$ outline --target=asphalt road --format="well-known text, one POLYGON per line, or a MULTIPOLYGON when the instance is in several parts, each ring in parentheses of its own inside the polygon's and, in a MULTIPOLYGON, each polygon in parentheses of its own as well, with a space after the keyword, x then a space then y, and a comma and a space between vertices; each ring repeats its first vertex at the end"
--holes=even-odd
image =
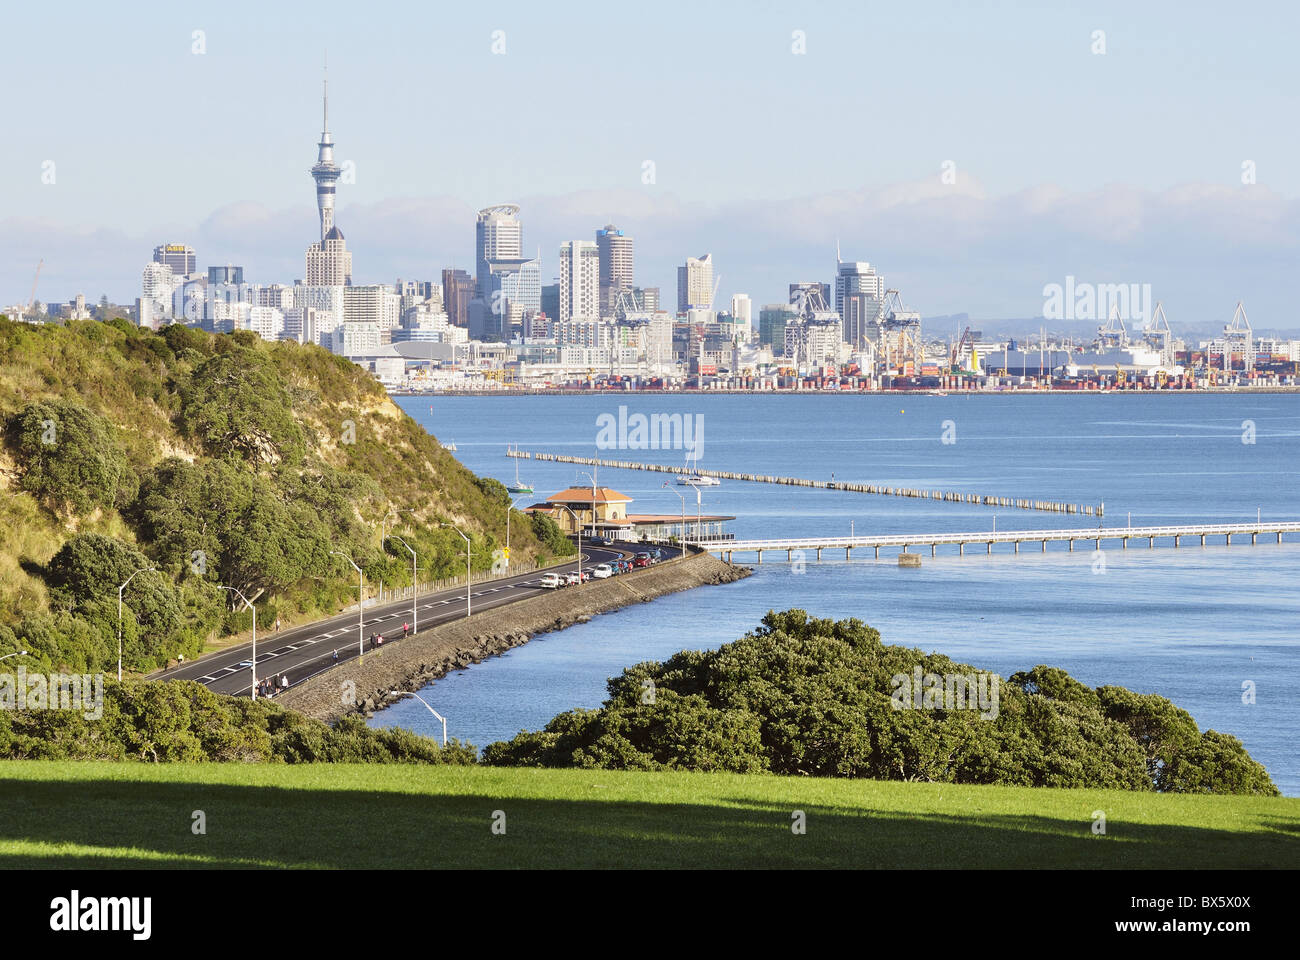
MULTIPOLYGON (((276 678, 287 673, 291 686, 331 666, 335 649, 340 663, 357 658, 359 633, 369 653, 368 638, 375 633, 384 636, 386 646, 395 641, 401 644, 403 622, 412 623, 412 601, 410 597, 398 601, 367 602, 359 632, 356 610, 279 632, 260 632, 257 641, 257 678, 276 678)), ((245 643, 206 656, 180 667, 150 675, 154 680, 181 679, 199 681, 218 693, 237 695, 251 695, 252 643, 245 643)), ((550 591, 538 585, 545 572, 565 573, 576 569, 576 559, 560 566, 476 584, 471 588, 472 612, 478 613, 550 591)), ((465 591, 463 586, 420 596, 414 601, 421 630, 465 617, 465 591)), ((642 548, 591 547, 584 544, 582 565, 584 570, 611 559, 632 556, 642 548)), ((666 558, 676 555, 676 548, 660 547, 666 558)))

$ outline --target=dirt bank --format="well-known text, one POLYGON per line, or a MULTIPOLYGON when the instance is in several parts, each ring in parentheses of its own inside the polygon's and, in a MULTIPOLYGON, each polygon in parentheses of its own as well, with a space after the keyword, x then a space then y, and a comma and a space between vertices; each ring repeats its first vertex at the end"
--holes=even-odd
POLYGON ((365 657, 363 663, 348 662, 308 680, 276 698, 279 704, 328 722, 350 712, 371 712, 392 700, 390 689, 418 691, 428 682, 527 642, 532 636, 590 620, 595 615, 695 587, 733 582, 751 574, 751 568, 729 565, 708 554, 701 554, 627 574, 524 600, 426 630, 365 657))

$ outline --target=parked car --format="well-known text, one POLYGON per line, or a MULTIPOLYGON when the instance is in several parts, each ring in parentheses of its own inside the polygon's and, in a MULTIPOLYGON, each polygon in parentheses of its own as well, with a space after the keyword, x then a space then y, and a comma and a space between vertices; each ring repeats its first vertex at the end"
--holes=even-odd
POLYGON ((633 562, 634 567, 639 568, 648 567, 650 564, 650 559, 648 554, 644 553, 638 553, 633 562))
POLYGON ((564 574, 565 585, 574 585, 580 583, 579 574, 575 571, 569 571, 564 574))
POLYGON ((539 586, 548 589, 556 589, 565 584, 560 576, 554 573, 546 573, 540 579, 539 586))
POLYGON ((614 575, 614 569, 607 563, 602 563, 591 569, 591 576, 598 579, 603 579, 608 578, 614 575))
POLYGON ((588 543, 595 546, 608 546, 610 541, 606 538, 598 535, 588 538, 588 543))

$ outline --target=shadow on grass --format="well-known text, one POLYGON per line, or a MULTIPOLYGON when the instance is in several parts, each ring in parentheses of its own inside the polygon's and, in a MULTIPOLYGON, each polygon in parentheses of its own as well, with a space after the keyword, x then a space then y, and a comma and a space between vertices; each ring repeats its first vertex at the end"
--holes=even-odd
POLYGON ((918 815, 806 805, 807 834, 792 834, 792 806, 741 798, 709 804, 670 804, 621 800, 502 798, 487 794, 425 794, 100 780, 63 782, 0 779, 0 869, 129 867, 150 868, 218 867, 425 868, 926 868, 1282 868, 1300 862, 1300 823, 1288 818, 1263 817, 1252 832, 1109 821, 1106 837, 1092 835, 1090 811, 1081 809, 1075 820, 1036 814, 918 815), (206 819, 206 835, 192 833, 193 812, 202 810, 206 819), (497 809, 505 813, 506 834, 494 836, 491 827, 497 809))

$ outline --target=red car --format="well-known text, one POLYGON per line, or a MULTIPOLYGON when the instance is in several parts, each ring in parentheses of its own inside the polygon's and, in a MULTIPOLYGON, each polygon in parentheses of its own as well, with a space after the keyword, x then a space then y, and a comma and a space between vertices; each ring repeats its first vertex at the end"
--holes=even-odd
POLYGON ((648 554, 642 553, 636 556, 633 562, 634 567, 639 568, 648 567, 650 564, 650 559, 648 554))

